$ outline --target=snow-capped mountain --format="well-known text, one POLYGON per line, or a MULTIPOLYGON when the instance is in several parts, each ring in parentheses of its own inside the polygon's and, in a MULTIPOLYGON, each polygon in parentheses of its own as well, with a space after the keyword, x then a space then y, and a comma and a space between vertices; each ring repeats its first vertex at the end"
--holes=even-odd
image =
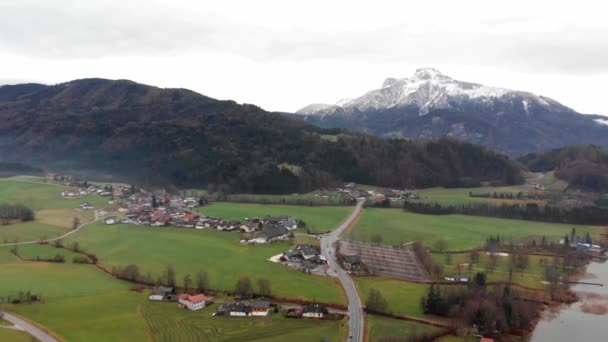
POLYGON ((357 98, 341 100, 335 104, 312 104, 295 112, 300 118, 323 127, 354 129, 382 136, 422 138, 432 138, 446 135, 486 146, 507 154, 515 155, 551 149, 574 143, 590 143, 608 146, 608 125, 597 117, 580 114, 552 99, 527 92, 512 90, 456 80, 432 68, 420 68, 409 78, 387 78, 380 88, 372 90, 357 98))
POLYGON ((433 68, 418 68, 412 77, 399 79, 395 78, 387 78, 379 89, 372 90, 357 98, 348 100, 342 100, 334 105, 320 104, 313 104, 300 109, 295 113, 307 115, 314 114, 323 116, 341 112, 349 112, 377 110, 410 106, 417 106, 420 115, 424 115, 435 109, 458 109, 470 101, 475 101, 490 108, 496 102, 513 102, 514 99, 521 100, 519 104, 524 111, 528 112, 534 107, 552 108, 553 110, 568 111, 573 111, 548 98, 529 93, 459 81, 445 75, 433 68))

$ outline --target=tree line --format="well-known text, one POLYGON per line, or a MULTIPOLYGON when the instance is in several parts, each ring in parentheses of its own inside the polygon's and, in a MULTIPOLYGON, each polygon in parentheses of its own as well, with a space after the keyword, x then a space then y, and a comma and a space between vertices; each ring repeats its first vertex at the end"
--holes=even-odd
POLYGON ((403 205, 403 210, 423 214, 438 215, 457 214, 488 217, 494 217, 523 220, 574 224, 597 225, 605 225, 608 221, 608 208, 590 206, 567 208, 561 208, 549 205, 541 206, 535 203, 520 204, 504 203, 499 205, 493 204, 474 203, 459 205, 451 205, 445 206, 438 203, 415 203, 407 200, 403 205))
POLYGON ((32 221, 36 218, 33 210, 23 205, 19 204, 0 204, 0 221, 3 224, 8 224, 11 220, 32 221))

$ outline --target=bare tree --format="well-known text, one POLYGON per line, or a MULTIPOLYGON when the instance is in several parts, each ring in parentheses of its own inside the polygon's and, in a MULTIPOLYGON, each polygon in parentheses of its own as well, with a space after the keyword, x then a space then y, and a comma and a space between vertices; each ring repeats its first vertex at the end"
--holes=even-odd
POLYGON ((270 280, 264 278, 260 278, 256 281, 258 282, 259 294, 262 296, 270 296, 271 294, 271 284, 270 280))
POLYGON ((253 293, 253 287, 251 281, 248 277, 241 277, 237 282, 235 288, 235 293, 240 295, 243 296, 251 296, 253 293))
POLYGON ((80 219, 78 217, 74 217, 72 221, 72 228, 73 230, 77 229, 80 225, 80 219))
POLYGON ((183 281, 184 287, 186 293, 189 292, 190 289, 192 285, 192 279, 190 274, 186 274, 184 277, 183 281))
POLYGON ((197 292, 203 292, 208 289, 209 285, 208 284, 209 281, 207 272, 203 271, 199 271, 196 275, 197 292))

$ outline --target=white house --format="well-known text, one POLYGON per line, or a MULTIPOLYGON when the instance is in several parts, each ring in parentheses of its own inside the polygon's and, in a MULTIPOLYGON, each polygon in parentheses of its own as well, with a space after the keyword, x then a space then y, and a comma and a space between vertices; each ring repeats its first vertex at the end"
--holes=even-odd
POLYGON ((194 311, 202 309, 205 307, 207 298, 204 294, 200 294, 192 296, 187 294, 183 294, 179 295, 179 303, 190 310, 194 311))
POLYGON ((270 302, 266 301, 259 300, 254 302, 251 305, 251 315, 254 316, 268 316, 269 312, 269 310, 270 302))

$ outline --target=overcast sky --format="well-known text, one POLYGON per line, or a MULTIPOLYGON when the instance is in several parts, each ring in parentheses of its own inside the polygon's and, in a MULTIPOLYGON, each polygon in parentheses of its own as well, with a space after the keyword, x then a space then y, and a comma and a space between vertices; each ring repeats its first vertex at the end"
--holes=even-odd
POLYGON ((551 97, 581 112, 608 115, 608 21, 601 1, 507 1, 352 1, 287 1, 242 0, 199 1, 7 0, 0 0, 0 84, 32 81, 46 83, 55 83, 85 77, 124 78, 157 86, 188 88, 212 97, 256 104, 268 110, 294 111, 310 103, 333 103, 342 98, 358 96, 371 89, 378 88, 386 77, 409 77, 417 67, 431 66, 456 79, 527 91, 551 97))

